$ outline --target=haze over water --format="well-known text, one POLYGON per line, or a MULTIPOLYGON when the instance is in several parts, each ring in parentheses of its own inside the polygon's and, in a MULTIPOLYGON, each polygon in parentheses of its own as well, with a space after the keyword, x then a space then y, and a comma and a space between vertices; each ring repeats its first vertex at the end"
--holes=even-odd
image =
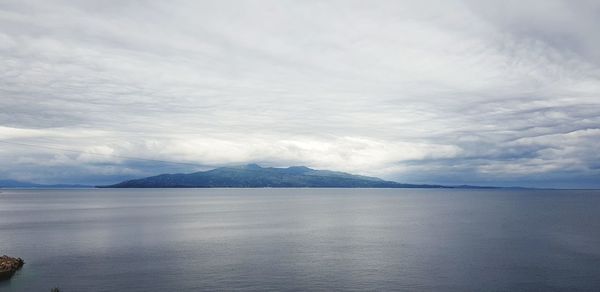
POLYGON ((75 190, 5 190, 0 193, 0 253, 25 258, 26 264, 11 281, 0 283, 0 291, 47 291, 57 285, 64 291, 178 291, 223 290, 259 291, 288 290, 323 291, 327 290, 514 291, 594 291, 600 287, 600 191, 541 190, 351 189, 105 189, 75 190))

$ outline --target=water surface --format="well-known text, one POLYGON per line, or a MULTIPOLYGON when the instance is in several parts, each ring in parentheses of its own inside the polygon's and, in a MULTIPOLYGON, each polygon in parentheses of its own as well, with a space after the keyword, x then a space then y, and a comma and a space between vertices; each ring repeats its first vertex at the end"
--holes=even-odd
POLYGON ((0 253, 24 258, 27 264, 9 282, 0 282, 0 291, 47 291, 55 285, 63 291, 187 291, 211 290, 264 291, 392 290, 405 291, 600 291, 600 191, 385 189, 101 189, 79 190, 4 190, 0 194, 0 253))

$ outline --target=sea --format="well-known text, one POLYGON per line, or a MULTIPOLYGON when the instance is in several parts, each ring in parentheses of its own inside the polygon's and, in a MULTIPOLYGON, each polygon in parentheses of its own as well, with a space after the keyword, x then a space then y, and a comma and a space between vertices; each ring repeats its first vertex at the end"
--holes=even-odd
POLYGON ((11 280, 0 282, 0 291, 47 291, 57 286, 61 292, 78 291, 478 291, 600 291, 600 190, 422 189, 314 189, 310 188, 206 189, 0 189, 0 254, 23 258, 26 264, 11 280))

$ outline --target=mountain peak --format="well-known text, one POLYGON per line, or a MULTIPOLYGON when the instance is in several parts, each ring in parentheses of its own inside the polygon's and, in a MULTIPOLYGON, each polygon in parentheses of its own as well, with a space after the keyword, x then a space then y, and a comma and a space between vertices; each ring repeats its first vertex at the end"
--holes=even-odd
POLYGON ((253 170, 257 170, 264 169, 261 166, 255 163, 252 163, 248 164, 242 167, 245 169, 253 170))

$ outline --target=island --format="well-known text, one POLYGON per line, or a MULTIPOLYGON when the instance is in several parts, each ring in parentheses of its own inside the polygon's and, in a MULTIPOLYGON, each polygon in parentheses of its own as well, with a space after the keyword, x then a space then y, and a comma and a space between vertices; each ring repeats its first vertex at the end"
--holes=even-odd
POLYGON ((294 166, 285 168, 269 167, 262 167, 256 164, 247 164, 249 165, 216 168, 211 170, 186 174, 182 173, 176 174, 163 174, 144 178, 129 180, 120 183, 97 187, 108 188, 265 188, 269 187, 276 188, 300 188, 304 187, 323 188, 447 188, 446 186, 436 185, 408 184, 385 180, 374 177, 358 175, 335 171, 314 169, 304 166, 294 166))
POLYGON ((24 264, 24 261, 20 258, 15 258, 4 255, 0 257, 0 280, 6 280, 11 278, 15 272, 21 268, 24 264))

